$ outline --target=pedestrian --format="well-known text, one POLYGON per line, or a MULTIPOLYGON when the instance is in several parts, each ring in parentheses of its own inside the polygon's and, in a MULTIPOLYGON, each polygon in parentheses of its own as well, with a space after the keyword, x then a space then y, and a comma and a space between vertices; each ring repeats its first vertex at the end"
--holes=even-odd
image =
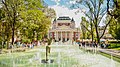
POLYGON ((104 43, 102 42, 100 46, 102 47, 100 48, 104 48, 104 43))
POLYGON ((78 44, 79 44, 79 50, 81 46, 81 45, 80 41, 78 44))
POLYGON ((82 41, 82 46, 85 47, 85 43, 86 42, 82 41))

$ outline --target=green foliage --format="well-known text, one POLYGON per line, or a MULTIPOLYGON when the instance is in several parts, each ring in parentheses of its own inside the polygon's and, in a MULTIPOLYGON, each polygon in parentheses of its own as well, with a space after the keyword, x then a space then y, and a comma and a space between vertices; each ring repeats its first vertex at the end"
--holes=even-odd
POLYGON ((115 40, 111 41, 108 42, 110 43, 120 43, 120 40, 116 41, 118 40, 113 41, 115 40))
POLYGON ((31 43, 31 40, 26 38, 22 38, 22 42, 25 43, 31 43))
MULTIPOLYGON (((15 36, 19 36, 22 40, 24 38, 26 39, 22 41, 25 42, 29 42, 34 39, 37 38, 37 39, 41 39, 47 32, 49 28, 51 23, 51 21, 50 23, 51 19, 50 15, 49 18, 45 13, 47 12, 45 11, 46 12, 42 11, 48 9, 48 8, 43 6, 41 0, 2 0, 2 8, 0 8, 0 40, 8 41, 9 42, 11 38, 13 43, 15 36), (18 30, 19 32, 21 34, 18 34, 18 30)), ((51 14, 55 14, 53 9, 50 9, 48 10, 54 12, 51 14)))
POLYGON ((120 27, 114 31, 115 35, 114 37, 115 39, 119 39, 120 41, 120 27))
POLYGON ((120 43, 110 43, 110 46, 108 46, 109 49, 118 48, 120 48, 120 43))
POLYGON ((85 29, 88 28, 88 26, 86 26, 85 18, 82 17, 82 22, 81 22, 82 37, 84 39, 86 38, 86 33, 87 33, 87 30, 85 29), (85 25, 83 26, 83 25, 85 25), (85 27, 87 27, 85 28, 85 27), (85 27, 84 27, 85 26, 85 27))
POLYGON ((84 17, 81 18, 82 20, 81 24, 80 22, 81 26, 82 34, 83 39, 90 38, 90 35, 93 35, 93 29, 94 31, 93 25, 90 24, 92 24, 91 21, 86 20, 86 18, 84 17), (91 29, 88 29, 89 28, 91 29))
POLYGON ((91 34, 92 40, 94 39, 92 38, 97 38, 97 42, 100 43, 100 40, 103 36, 107 27, 109 24, 109 22, 107 22, 104 24, 105 28, 103 29, 104 31, 100 33, 102 34, 99 34, 99 26, 100 24, 103 20, 102 21, 103 17, 104 16, 105 16, 107 10, 105 6, 104 5, 104 0, 82 0, 81 4, 85 6, 86 9, 85 10, 87 11, 83 11, 86 16, 88 19, 88 21, 86 21, 83 17, 83 19, 85 23, 83 24, 87 31, 91 34), (86 23, 89 25, 84 25, 86 23), (94 33, 95 31, 95 35, 94 33))
MULTIPOLYGON (((37 36, 37 37, 40 37, 39 39, 41 38, 41 35, 43 36, 44 34, 40 34, 44 32, 47 33, 48 28, 49 29, 49 25, 50 25, 50 19, 46 17, 43 13, 43 12, 41 12, 40 10, 30 10, 27 12, 27 18, 26 19, 27 22, 24 23, 21 28, 26 28, 25 32, 26 34, 25 35, 28 36, 28 38, 33 38, 34 39, 37 36), (31 33, 29 33, 30 31, 31 33)), ((24 32, 22 29, 21 32, 24 32)), ((37 38, 38 39, 38 38, 37 38)))
POLYGON ((115 39, 116 39, 120 40, 120 2, 118 1, 116 1, 114 0, 114 6, 116 7, 114 7, 112 12, 111 12, 110 16, 114 17, 111 22, 110 25, 109 31, 115 39))

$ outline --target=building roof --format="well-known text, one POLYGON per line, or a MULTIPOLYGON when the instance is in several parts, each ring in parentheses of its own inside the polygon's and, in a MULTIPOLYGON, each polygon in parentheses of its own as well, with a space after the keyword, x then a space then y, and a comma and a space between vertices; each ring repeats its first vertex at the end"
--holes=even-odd
POLYGON ((56 21, 56 17, 53 21, 54 24, 56 21))
POLYGON ((71 22, 75 22, 73 18, 72 18, 71 22))
POLYGON ((53 20, 56 21, 56 18, 53 20))
POLYGON ((66 16, 62 16, 64 17, 60 17, 56 20, 71 20, 70 17, 66 16))

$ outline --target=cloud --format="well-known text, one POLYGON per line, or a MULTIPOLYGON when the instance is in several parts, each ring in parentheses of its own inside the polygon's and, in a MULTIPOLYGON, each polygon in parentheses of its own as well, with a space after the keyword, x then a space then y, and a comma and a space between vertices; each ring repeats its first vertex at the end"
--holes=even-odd
POLYGON ((62 0, 50 0, 56 3, 56 5, 57 5, 61 4, 59 2, 62 0))
POLYGON ((77 3, 75 2, 77 1, 71 1, 68 3, 73 4, 77 3))
POLYGON ((52 1, 59 2, 61 0, 50 0, 52 1))
POLYGON ((77 9, 70 10, 70 9, 64 6, 53 5, 55 6, 50 6, 50 8, 53 8, 55 10, 57 18, 61 16, 69 16, 70 18, 74 18, 74 19, 76 23, 76 27, 80 26, 81 18, 81 17, 85 15, 82 13, 83 12, 77 9))
MULTIPOLYGON (((80 4, 78 3, 81 3, 82 0, 47 0, 45 1, 49 4, 54 3, 56 3, 48 6, 52 8, 55 10, 56 14, 57 17, 62 16, 68 16, 72 18, 73 17, 76 23, 76 27, 78 27, 79 26, 81 21, 81 17, 83 16, 88 20, 90 19, 83 14, 86 13, 90 10, 84 6, 86 5, 80 4), (80 7, 75 7, 78 6, 80 7)), ((100 24, 100 25, 104 25, 103 21, 104 22, 103 20, 107 19, 105 18, 103 18, 100 24)))

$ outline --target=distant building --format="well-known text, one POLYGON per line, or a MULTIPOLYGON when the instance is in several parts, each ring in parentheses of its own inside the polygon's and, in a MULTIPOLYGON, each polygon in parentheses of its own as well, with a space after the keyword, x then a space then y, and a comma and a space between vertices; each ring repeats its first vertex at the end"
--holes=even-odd
POLYGON ((63 16, 64 17, 60 17, 56 19, 55 18, 52 24, 52 29, 49 30, 49 38, 55 39, 55 40, 59 41, 63 41, 74 40, 78 40, 76 39, 80 38, 80 33, 79 29, 75 28, 75 22, 73 18, 71 20, 69 17, 63 16))

